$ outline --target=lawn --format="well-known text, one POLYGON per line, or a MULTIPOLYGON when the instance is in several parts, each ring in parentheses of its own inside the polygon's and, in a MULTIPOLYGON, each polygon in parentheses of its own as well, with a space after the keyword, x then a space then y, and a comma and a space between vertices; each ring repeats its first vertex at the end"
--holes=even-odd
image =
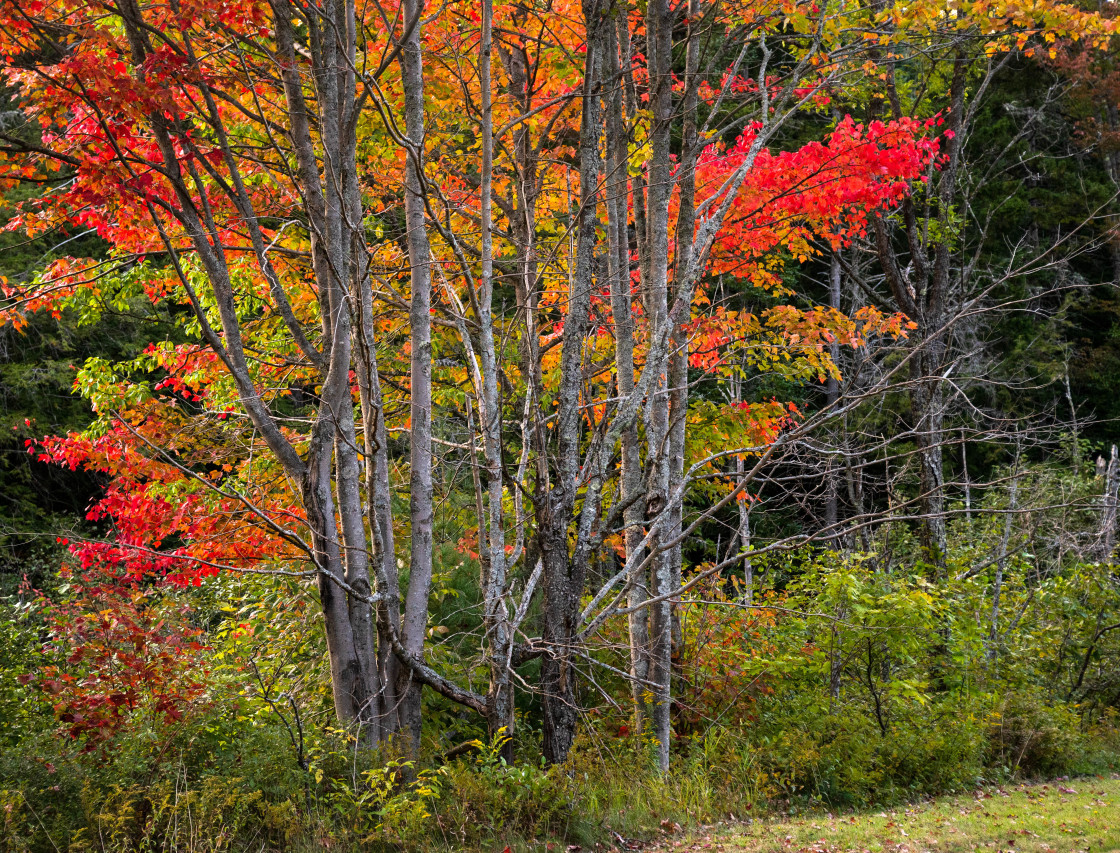
POLYGON ((992 789, 903 808, 839 815, 820 814, 802 819, 762 820, 694 838, 688 842, 669 840, 662 849, 732 853, 858 853, 887 850, 891 853, 983 853, 1073 853, 1080 850, 1095 853, 1120 853, 1120 779, 1086 779, 992 789))

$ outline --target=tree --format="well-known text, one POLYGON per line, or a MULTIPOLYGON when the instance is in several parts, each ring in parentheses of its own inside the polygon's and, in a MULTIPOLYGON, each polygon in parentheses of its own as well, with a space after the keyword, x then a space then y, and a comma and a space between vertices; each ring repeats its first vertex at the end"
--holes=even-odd
POLYGON ((926 560, 940 575, 945 547, 945 380, 953 362, 953 339, 962 318, 974 312, 1002 282, 1055 262, 1051 248, 1026 257, 1014 252, 1003 269, 978 269, 976 246, 985 244, 995 208, 983 222, 974 198, 982 184, 969 167, 967 150, 980 109, 997 78, 1023 49, 1029 55, 1060 38, 1082 39, 1092 48, 1103 47, 1115 30, 1112 20, 1061 4, 1028 7, 1012 4, 1002 8, 981 2, 949 16, 934 15, 935 6, 891 7, 885 19, 882 86, 871 94, 866 107, 870 115, 940 115, 945 123, 945 157, 939 169, 931 173, 924 197, 905 199, 894 222, 879 216, 874 223, 874 247, 895 307, 917 322, 909 383, 911 427, 919 476, 920 537, 926 560), (921 46, 915 37, 921 34, 927 39, 921 46))
POLYGON ((418 747, 421 683, 485 715, 492 735, 512 732, 518 666, 540 657, 546 757, 562 762, 576 733, 578 664, 607 620, 627 619, 636 715, 658 741, 660 768, 669 766, 676 602, 684 590, 750 556, 749 545, 688 579, 681 544, 704 521, 736 501, 775 455, 837 412, 809 416, 777 398, 712 404, 711 387, 730 376, 771 375, 794 384, 839 378, 831 348, 905 333, 902 314, 795 306, 782 282, 783 266, 850 245, 937 171, 936 121, 899 114, 862 123, 828 115, 829 101, 863 79, 892 11, 793 1, 740 6, 647 4, 643 13, 597 0, 539 8, 448 5, 428 18, 422 5, 150 3, 124 1, 96 9, 77 1, 1 7, 0 46, 35 138, 13 140, 3 159, 5 181, 47 181, 55 189, 24 209, 20 224, 31 232, 65 220, 93 226, 113 247, 112 269, 74 259, 57 262, 34 284, 9 287, 6 317, 19 326, 29 311, 142 292, 180 315, 189 343, 159 345, 127 365, 90 361, 80 379, 101 417, 95 433, 45 442, 44 457, 110 474, 113 483, 93 512, 114 521, 115 541, 76 545, 78 556, 100 548, 125 565, 140 559, 187 582, 218 569, 297 572, 319 586, 337 716, 371 744, 405 732, 418 747), (437 496, 432 457, 443 442, 472 470, 472 489, 457 495, 473 511, 479 561, 477 654, 488 680, 484 694, 461 672, 442 672, 425 660, 437 496), (773 303, 764 311, 719 296, 727 280, 741 293, 768 289, 773 303), (393 514, 405 459, 393 436, 408 431, 407 512, 393 514), (719 483, 713 502, 689 519, 686 501, 702 483, 719 483), (465 422, 465 443, 436 434, 456 418, 465 422))

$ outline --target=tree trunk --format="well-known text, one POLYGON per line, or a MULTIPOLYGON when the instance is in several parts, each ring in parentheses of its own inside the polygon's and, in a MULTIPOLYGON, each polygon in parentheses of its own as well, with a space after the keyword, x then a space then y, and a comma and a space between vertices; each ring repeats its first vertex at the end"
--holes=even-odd
MULTIPOLYGON (((749 553, 751 546, 750 517, 751 508, 749 496, 741 492, 736 498, 738 517, 737 533, 733 540, 744 553, 749 553)), ((754 577, 753 560, 748 556, 743 559, 744 583, 741 599, 743 603, 748 606, 753 605, 754 591, 754 577)), ((742 483, 746 473, 745 459, 737 456, 735 462, 736 484, 742 483)))
POLYGON ((540 519, 539 530, 541 553, 544 566, 544 603, 542 640, 545 647, 540 676, 543 714, 543 750, 546 760, 553 764, 565 761, 574 740, 577 718, 574 662, 572 658, 572 646, 575 641, 583 581, 573 570, 573 561, 569 560, 567 526, 560 527, 546 517, 540 519))
MULTIPOLYGON (((700 41, 699 28, 697 0, 689 0, 687 11, 689 26, 685 52, 685 80, 683 105, 683 143, 677 172, 679 183, 679 205, 675 233, 675 274, 682 265, 678 259, 687 258, 692 254, 695 225, 696 167, 699 150, 697 120, 700 41)), ((675 493, 684 481, 688 398, 689 338, 687 326, 691 318, 691 304, 679 320, 672 322, 668 373, 669 395, 669 429, 667 450, 670 468, 668 493, 675 493)), ((680 540, 683 516, 683 502, 674 500, 668 508, 670 515, 665 537, 675 543, 668 552, 670 587, 676 590, 682 584, 683 556, 680 540)), ((682 670, 684 638, 679 608, 674 603, 671 607, 671 650, 672 668, 679 676, 682 670)), ((674 274, 673 302, 685 298, 683 277, 674 274)))
POLYGON ((317 579, 330 665, 332 696, 337 720, 346 725, 361 725, 371 720, 368 671, 376 671, 376 658, 368 660, 362 658, 363 649, 356 643, 350 616, 347 591, 334 580, 342 577, 342 560, 338 543, 331 486, 331 463, 330 444, 312 440, 320 445, 308 459, 307 475, 301 485, 302 497, 314 546, 316 563, 320 570, 317 579))
POLYGON ((575 732, 575 671, 573 662, 585 572, 584 559, 570 559, 566 540, 573 521, 580 475, 582 414, 580 410, 584 341, 588 331, 595 257, 601 137, 601 76, 606 24, 605 7, 601 0, 584 0, 583 11, 587 33, 580 136, 580 188, 575 266, 562 335, 560 383, 557 422, 557 480, 544 496, 538 510, 538 530, 544 570, 544 619, 542 638, 545 647, 540 676, 545 723, 545 758, 556 764, 565 760, 575 732))
POLYGON ((480 540, 483 529, 487 529, 489 556, 484 565, 482 584, 487 652, 490 672, 487 706, 488 727, 492 739, 504 732, 503 756, 510 762, 513 758, 514 697, 510 669, 512 639, 506 601, 508 562, 505 546, 505 525, 503 507, 504 485, 502 457, 502 413, 498 363, 493 320, 493 228, 492 224, 493 124, 491 80, 492 22, 492 1, 482 0, 482 29, 478 65, 481 94, 482 158, 480 177, 481 284, 478 298, 481 366, 480 413, 487 478, 487 518, 479 520, 480 540))
MULTIPOLYGON (((432 570, 433 524, 432 438, 431 427, 431 284, 430 253, 421 183, 423 164, 425 128, 423 69, 421 47, 421 25, 419 20, 406 35, 399 58, 404 94, 406 136, 409 148, 405 174, 405 217, 409 261, 411 270, 410 461, 410 572, 401 627, 401 643, 410 655, 420 659, 423 653, 432 570)), ((411 677, 411 670, 405 668, 398 689, 401 699, 400 722, 410 738, 414 752, 419 748, 421 720, 421 685, 411 677)), ((422 13, 422 0, 404 0, 404 21, 412 21, 422 13)))
POLYGON ((946 540, 946 526, 944 510, 943 442, 944 426, 944 393, 940 374, 944 344, 925 336, 922 350, 914 360, 911 373, 912 389, 910 398, 919 466, 919 501, 922 516, 919 532, 919 538, 925 558, 939 577, 944 571, 946 540))
POLYGON ((1013 527, 1014 517, 1018 504, 1019 470, 1019 454, 1017 451, 1010 489, 1008 510, 1004 520, 1003 530, 995 563, 995 574, 993 586, 988 649, 988 659, 994 661, 998 653, 998 646, 1000 638, 999 624, 1002 590, 1009 550, 1010 537, 1013 527))
MULTIPOLYGON (((840 470, 834 459, 830 456, 824 461, 827 466, 826 475, 825 515, 824 524, 828 534, 828 542, 835 548, 839 543, 837 527, 839 516, 840 470)), ((830 259, 829 280, 829 306, 839 312, 841 305, 841 264, 839 255, 834 252, 830 259)), ((836 405, 840 395, 839 380, 833 376, 829 376, 826 381, 826 405, 830 409, 836 405)), ((833 364, 838 368, 840 355, 839 341, 833 340, 829 345, 829 353, 833 364)))
MULTIPOLYGON (((624 123, 622 82, 612 85, 606 113, 607 179, 608 265, 615 344, 615 374, 619 398, 627 397, 634 392, 634 321, 632 311, 630 256, 627 209, 628 178, 628 148, 624 123)), ((628 606, 633 608, 628 615, 631 687, 634 713, 634 732, 641 732, 649 714, 645 697, 649 668, 649 611, 638 606, 649 598, 647 573, 639 564, 626 580, 628 606)), ((640 552, 643 535, 642 525, 644 514, 639 500, 642 476, 638 428, 635 421, 622 430, 619 499, 623 502, 624 560, 640 552)), ((621 80, 618 37, 616 27, 607 27, 606 76, 610 81, 621 80)), ((620 16, 619 26, 627 26, 620 16)))
POLYGON ((1103 562, 1110 562, 1115 545, 1115 534, 1117 518, 1118 496, 1120 492, 1120 459, 1118 455, 1116 445, 1112 445, 1110 458, 1105 471, 1104 493, 1102 503, 1099 559, 1103 562))
MULTIPOLYGON (((667 0, 651 0, 647 7, 646 24, 651 112, 650 155, 648 163, 648 184, 647 241, 649 248, 649 274, 645 295, 651 340, 665 334, 668 323, 669 211, 672 181, 670 138, 672 115, 672 78, 671 74, 672 10, 667 0)), ((658 744, 658 765, 663 773, 668 770, 671 733, 672 606, 669 597, 673 589, 672 553, 662 544, 666 538, 666 528, 653 540, 652 595, 656 601, 651 605, 650 616, 652 654, 650 680, 654 682, 652 710, 653 734, 658 744)), ((671 469, 669 452, 670 378, 670 360, 667 351, 664 361, 647 363, 647 368, 655 371, 646 417, 647 455, 651 469, 649 474, 650 492, 647 498, 647 517, 651 522, 668 509, 671 469)))

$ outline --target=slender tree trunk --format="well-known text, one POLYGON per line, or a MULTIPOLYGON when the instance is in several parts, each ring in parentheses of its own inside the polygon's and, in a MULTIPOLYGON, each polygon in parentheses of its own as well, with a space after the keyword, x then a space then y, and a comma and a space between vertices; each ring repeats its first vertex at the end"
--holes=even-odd
MULTIPOLYGON (((421 48, 421 25, 419 20, 407 34, 399 58, 404 94, 404 112, 406 136, 409 146, 405 174, 405 219, 411 276, 410 453, 410 572, 401 627, 401 643, 410 655, 420 659, 423 652, 432 570, 433 527, 431 339, 431 291, 430 246, 427 234, 421 177, 423 166, 425 127, 423 66, 421 48)), ((411 669, 401 670, 402 682, 399 686, 401 723, 410 736, 414 752, 419 748, 421 720, 421 685, 411 677, 411 669)), ((422 0, 405 0, 403 5, 405 21, 410 21, 420 14, 422 0)))
MULTIPOLYGON (((651 0, 647 7, 646 24, 650 95, 649 100, 652 113, 648 170, 647 242, 649 246, 649 277, 645 294, 651 341, 663 333, 669 321, 668 302, 669 213, 672 179, 670 135, 672 117, 671 78, 672 10, 667 0, 651 0)), ((666 537, 663 532, 653 540, 652 591, 655 602, 651 607, 651 681, 655 682, 652 712, 654 735, 658 744, 658 764, 663 773, 668 770, 671 733, 672 606, 669 597, 673 589, 672 554, 661 544, 666 537)), ((671 474, 669 450, 669 360, 667 356, 664 364, 648 363, 646 369, 654 369, 655 386, 650 396, 646 420, 650 491, 647 501, 647 516, 651 521, 667 509, 671 474)))
POLYGON ((962 427, 961 434, 961 455, 962 477, 964 492, 964 502, 965 518, 967 522, 971 522, 972 518, 971 503, 971 484, 968 466, 967 451, 964 429, 962 427))
POLYGON ((576 642, 585 569, 584 559, 570 559, 567 542, 569 528, 574 518, 580 472, 581 426, 580 396, 584 342, 588 330, 594 267, 601 137, 601 71, 607 20, 602 0, 584 0, 583 11, 587 35, 580 135, 580 190, 575 267, 562 335, 560 387, 558 397, 557 436, 558 480, 538 507, 538 523, 544 575, 544 618, 542 637, 545 648, 540 677, 544 715, 544 753, 547 760, 554 763, 565 761, 576 731, 576 674, 573 657, 576 642))
MULTIPOLYGON (((1073 473, 1080 474, 1082 461, 1077 407, 1073 399, 1070 383, 1068 353, 1063 372, 1065 397, 1070 410, 1071 442, 1071 462, 1073 473)), ((1120 286, 1120 277, 1116 281, 1120 286)))
MULTIPOLYGON (((683 144, 678 166, 679 204, 675 233, 675 273, 683 266, 682 259, 692 256, 695 225, 696 164, 699 151, 697 121, 700 43, 697 0, 689 0, 687 11, 689 27, 685 51, 685 71, 683 113, 683 144)), ((690 305, 683 317, 672 324, 670 344, 668 377, 669 389, 669 430, 667 451, 670 465, 669 492, 675 492, 684 480, 688 399, 689 344, 687 326, 692 314, 690 305)), ((665 538, 676 542, 668 553, 670 586, 674 589, 681 587, 683 566, 682 546, 679 540, 682 529, 683 503, 675 500, 668 508, 670 515, 665 538)), ((681 674, 684 639, 679 608, 675 604, 671 608, 671 655, 674 671, 681 674)), ((673 301, 683 298, 683 276, 674 275, 673 301)))
POLYGON ((999 624, 1002 590, 1006 569, 1010 540, 1015 514, 1018 504, 1019 472, 1019 455, 1017 451, 1010 490, 1008 510, 1004 522, 1003 530, 996 559, 991 608, 988 651, 988 660, 995 660, 998 653, 998 646, 1000 638, 999 624))
MULTIPOLYGON (((376 649, 379 694, 375 708, 381 737, 385 738, 399 729, 396 693, 399 665, 392 652, 391 643, 383 628, 389 618, 394 620, 393 629, 399 632, 400 605, 391 504, 387 436, 383 412, 383 401, 378 372, 373 312, 373 292, 368 263, 368 249, 361 228, 351 233, 351 303, 359 311, 352 337, 360 400, 367 522, 373 547, 370 559, 374 570, 367 572, 367 579, 384 579, 386 583, 377 583, 379 593, 376 649)), ((348 222, 362 222, 360 187, 349 181, 346 190, 346 214, 348 222)))
POLYGON ((1112 445, 1109 461, 1105 470, 1105 478, 1101 517, 1099 558, 1105 562, 1110 562, 1115 545, 1115 537, 1117 518, 1117 508, 1120 501, 1120 459, 1118 455, 1116 445, 1112 445))
MULTIPOLYGON (((835 547, 840 543, 836 529, 839 521, 840 470, 834 460, 830 456, 827 460, 825 508, 825 526, 829 531, 829 541, 835 547)), ((841 305, 841 264, 839 255, 834 252, 830 259, 829 280, 829 306, 839 312, 841 305)), ((838 402, 840 394, 839 380, 830 375, 826 381, 826 404, 830 409, 838 402)), ((829 344, 829 354, 834 365, 839 366, 840 350, 839 342, 835 340, 829 344)))
MULTIPOLYGON (((954 255, 948 236, 953 230, 948 218, 958 202, 963 140, 967 137, 966 95, 968 86, 968 58, 962 46, 955 55, 949 88, 948 133, 936 190, 936 207, 928 207, 924 219, 919 217, 910 198, 901 204, 901 218, 909 256, 905 270, 901 266, 885 222, 878 216, 874 223, 877 254, 898 307, 918 325, 913 337, 916 351, 910 364, 910 404, 919 470, 919 538, 925 558, 938 580, 945 575, 946 524, 944 508, 943 454, 945 401, 943 372, 948 351, 945 326, 954 255), (936 241, 927 239, 934 221, 947 237, 936 241)), ((891 77, 889 99, 896 105, 899 99, 891 77)))
MULTIPOLYGON (((848 498, 855 515, 859 520, 859 535, 862 548, 865 552, 870 551, 872 547, 870 526, 866 523, 864 518, 865 510, 863 480, 865 464, 863 459, 859 458, 854 466, 850 453, 845 458, 845 475, 848 498)), ((847 424, 847 416, 845 415, 842 426, 845 436, 849 435, 847 424)))
POLYGON ((946 547, 946 525, 944 509, 943 441, 944 435, 944 400, 943 381, 940 375, 944 345, 925 336, 922 350, 913 361, 911 403, 919 468, 919 488, 922 519, 919 531, 919 539, 926 559, 939 575, 943 573, 946 547))
POLYGON ((339 547, 333 509, 334 504, 331 486, 331 457, 329 443, 324 453, 321 440, 320 448, 312 453, 308 461, 307 475, 302 483, 301 492, 314 547, 316 563, 320 570, 317 580, 320 602, 323 614, 331 676, 332 696, 337 719, 344 724, 357 724, 369 699, 363 669, 366 662, 361 659, 350 622, 347 592, 333 578, 341 578, 342 559, 339 547))
MULTIPOLYGON (((739 548, 745 552, 749 552, 751 547, 750 514, 751 509, 749 496, 742 492, 736 499, 738 515, 738 522, 736 539, 739 548)), ((743 603, 750 607, 753 603, 754 591, 754 569, 752 559, 748 556, 743 559, 744 582, 742 598, 743 603)), ((746 473, 746 464, 743 458, 737 457, 735 461, 736 483, 741 483, 746 473)))
POLYGON ((478 66, 481 93, 482 159, 480 178, 481 270, 479 309, 481 372, 480 416, 487 475, 487 519, 479 519, 480 538, 485 523, 488 534, 489 559, 485 563, 482 585, 490 678, 487 700, 488 727, 492 738, 504 731, 506 737, 503 752, 507 760, 512 760, 514 701, 511 674, 512 640, 506 601, 507 583, 507 562, 503 505, 502 422, 498 361, 493 320, 493 228, 492 224, 493 126, 491 79, 492 35, 492 1, 482 0, 482 30, 478 66))
POLYGON ((838 623, 847 617, 846 607, 842 605, 832 622, 829 654, 830 672, 829 685, 830 713, 833 712, 840 699, 843 668, 843 652, 842 637, 838 623))
MULTIPOLYGON (((615 366, 617 389, 620 397, 628 397, 634 391, 634 321, 632 311, 631 279, 627 208, 628 178, 628 153, 623 111, 624 103, 617 30, 608 26, 606 78, 611 84, 606 116, 607 173, 608 273, 610 279, 615 343, 615 366)), ((645 572, 639 567, 627 579, 627 601, 632 610, 628 615, 631 686, 634 711, 634 731, 641 732, 649 715, 645 697, 649 668, 649 618, 647 609, 638 606, 650 597, 645 572)), ((640 552, 643 536, 642 523, 644 514, 639 499, 642 476, 638 428, 634 422, 621 432, 620 499, 623 503, 624 553, 626 559, 640 552)))

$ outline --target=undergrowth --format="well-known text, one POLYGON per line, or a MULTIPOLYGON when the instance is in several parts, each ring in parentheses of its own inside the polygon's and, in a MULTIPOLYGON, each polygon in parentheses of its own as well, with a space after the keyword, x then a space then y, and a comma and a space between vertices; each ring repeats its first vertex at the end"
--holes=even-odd
POLYGON ((519 736, 515 764, 501 759, 502 740, 483 744, 451 762, 418 764, 378 752, 357 750, 338 733, 303 769, 276 732, 261 732, 241 749, 222 751, 204 717, 181 729, 169 744, 139 739, 96 754, 70 748, 59 738, 41 737, 32 753, 0 752, 0 853, 217 853, 274 850, 448 850, 537 849, 548 841, 586 846, 632 838, 651 839, 682 826, 774 812, 795 813, 818 807, 881 806, 936 793, 969 790, 979 785, 1050 774, 1074 775, 1120 769, 1120 737, 1113 717, 1083 728, 1067 708, 1039 705, 1018 695, 946 719, 947 709, 927 708, 927 718, 881 732, 852 710, 836 711, 768 732, 774 721, 756 720, 750 728, 717 728, 678 740, 672 768, 665 777, 656 773, 652 744, 641 736, 606 736, 600 727, 589 727, 565 766, 549 767, 533 756, 532 732, 519 736))

